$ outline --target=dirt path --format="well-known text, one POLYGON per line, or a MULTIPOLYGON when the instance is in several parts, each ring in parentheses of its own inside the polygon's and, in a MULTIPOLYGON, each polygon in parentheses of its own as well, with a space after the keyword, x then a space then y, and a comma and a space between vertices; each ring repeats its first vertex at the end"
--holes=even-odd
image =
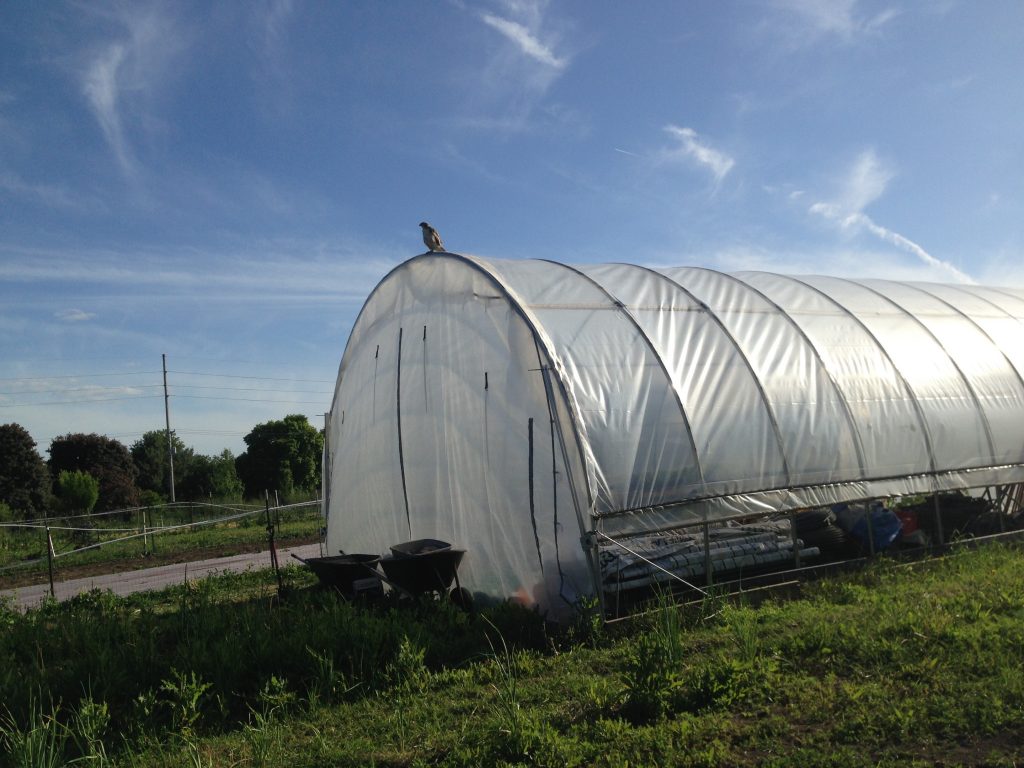
MULTIPOLYGON (((269 567, 271 563, 269 550, 165 565, 116 573, 97 574, 55 582, 55 597, 59 600, 65 600, 94 588, 111 591, 120 596, 142 591, 155 590, 203 577, 215 572, 229 571, 238 572, 253 568, 269 567)), ((12 598, 14 607, 23 610, 37 605, 50 594, 49 583, 23 586, 0 591, 0 598, 12 598)), ((320 555, 320 544, 314 543, 278 549, 278 559, 281 566, 294 562, 291 557, 293 553, 301 557, 314 557, 320 555)))

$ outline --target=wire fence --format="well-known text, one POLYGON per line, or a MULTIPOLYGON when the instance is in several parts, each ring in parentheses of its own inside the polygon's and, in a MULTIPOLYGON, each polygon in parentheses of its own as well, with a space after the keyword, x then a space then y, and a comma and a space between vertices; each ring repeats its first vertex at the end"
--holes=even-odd
POLYGON ((51 586, 55 562, 106 547, 110 547, 141 539, 143 544, 143 555, 156 552, 158 538, 198 532, 218 527, 227 528, 242 524, 247 525, 261 517, 267 531, 267 545, 273 551, 275 534, 289 514, 296 521, 310 522, 310 533, 322 534, 319 515, 307 512, 320 509, 320 499, 270 506, 269 499, 264 505, 183 502, 41 518, 0 524, 0 535, 9 532, 17 536, 23 546, 31 531, 39 531, 42 553, 35 557, 25 557, 0 565, 0 575, 23 569, 29 569, 45 563, 49 565, 51 586), (108 518, 112 524, 101 524, 108 518))
MULTIPOLYGON (((210 509, 225 509, 234 512, 241 510, 251 510, 263 511, 264 505, 258 504, 225 504, 209 502, 190 502, 165 503, 156 505, 138 506, 96 512, 73 514, 63 514, 21 521, 16 524, 8 524, 0 523, 0 527, 11 527, 15 526, 30 527, 46 526, 50 521, 56 520, 91 519, 118 516, 128 517, 134 514, 150 511, 194 510, 196 507, 210 509)), ((320 501, 302 502, 303 505, 315 503, 320 501)))

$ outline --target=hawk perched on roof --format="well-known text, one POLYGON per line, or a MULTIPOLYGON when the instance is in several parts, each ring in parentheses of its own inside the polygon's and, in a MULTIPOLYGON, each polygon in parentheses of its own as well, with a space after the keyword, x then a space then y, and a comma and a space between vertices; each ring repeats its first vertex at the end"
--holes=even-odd
POLYGON ((426 222, 422 222, 418 225, 422 228, 422 235, 424 243, 430 252, 444 251, 444 245, 437 231, 426 222))

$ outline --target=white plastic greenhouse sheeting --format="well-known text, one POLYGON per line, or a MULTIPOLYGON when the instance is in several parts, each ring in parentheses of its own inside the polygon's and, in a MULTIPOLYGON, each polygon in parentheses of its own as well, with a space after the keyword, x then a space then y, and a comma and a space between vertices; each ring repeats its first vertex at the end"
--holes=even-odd
POLYGON ((325 500, 330 551, 381 553, 396 542, 427 537, 448 540, 468 550, 459 578, 470 589, 552 608, 596 589, 587 533, 597 530, 616 538, 683 524, 863 499, 1024 481, 1024 290, 752 273, 725 274, 702 268, 651 269, 623 264, 570 266, 538 260, 489 260, 453 254, 424 254, 396 267, 374 290, 357 319, 342 360, 329 424, 325 500))

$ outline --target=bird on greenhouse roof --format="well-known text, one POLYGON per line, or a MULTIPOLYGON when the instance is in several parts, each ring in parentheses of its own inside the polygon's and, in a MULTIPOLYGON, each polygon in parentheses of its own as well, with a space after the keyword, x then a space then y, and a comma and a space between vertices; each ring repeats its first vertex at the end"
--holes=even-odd
POLYGON ((422 222, 418 225, 422 228, 422 235, 424 243, 431 252, 444 251, 444 245, 437 231, 426 222, 422 222))

